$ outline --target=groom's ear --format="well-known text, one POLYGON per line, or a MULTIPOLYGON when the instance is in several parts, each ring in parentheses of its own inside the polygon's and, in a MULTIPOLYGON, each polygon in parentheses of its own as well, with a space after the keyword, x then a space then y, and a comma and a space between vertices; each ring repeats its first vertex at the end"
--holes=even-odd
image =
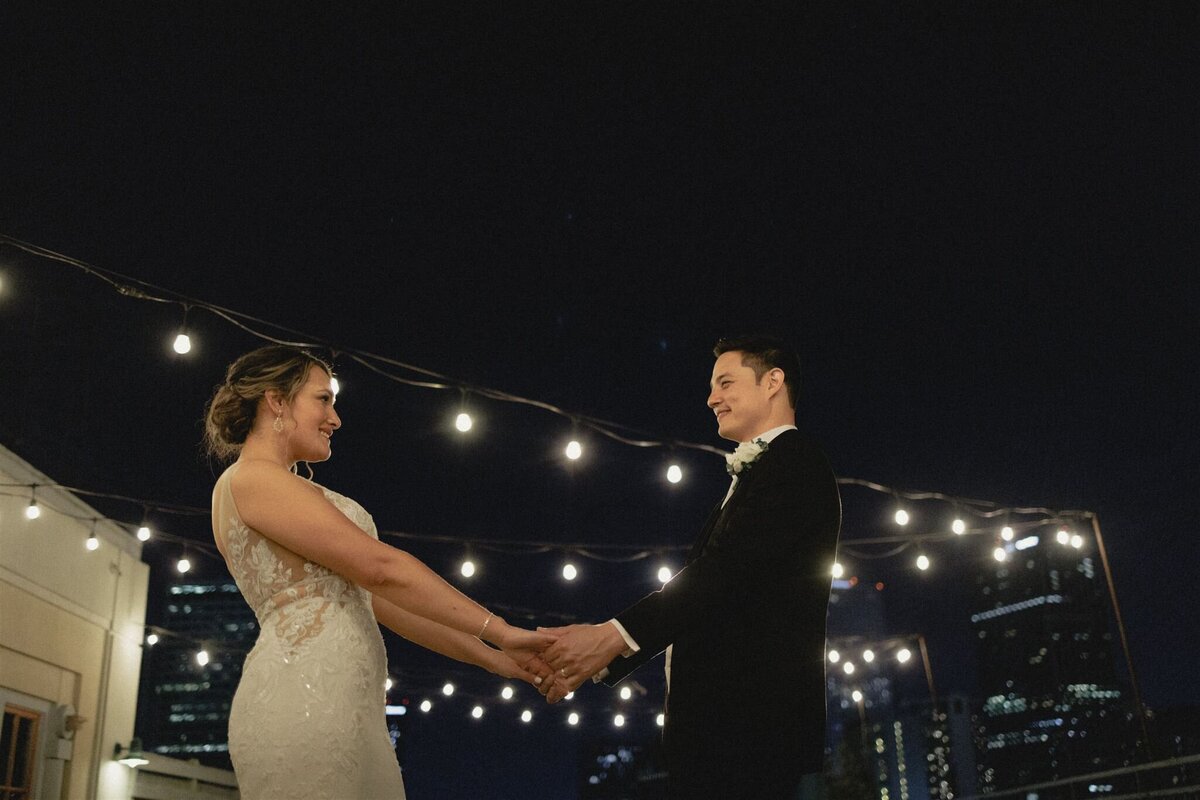
POLYGON ((769 395, 773 396, 785 386, 785 375, 782 369, 776 367, 771 369, 766 373, 767 387, 769 395))

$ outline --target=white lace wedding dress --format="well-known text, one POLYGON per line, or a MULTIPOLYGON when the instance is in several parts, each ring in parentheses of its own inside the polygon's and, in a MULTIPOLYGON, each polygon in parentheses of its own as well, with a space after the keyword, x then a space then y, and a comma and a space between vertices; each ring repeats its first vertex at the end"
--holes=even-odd
MULTIPOLYGON (((386 654, 369 593, 326 568, 308 561, 250 529, 240 517, 229 487, 236 463, 219 477, 213 492, 213 515, 230 571, 258 619, 259 637, 246 659, 229 717, 229 747, 243 800, 320 798, 324 800, 394 800, 405 797, 404 787, 385 723, 386 654)), ((357 502, 322 487, 325 497, 361 529, 378 539, 373 519, 357 502)))

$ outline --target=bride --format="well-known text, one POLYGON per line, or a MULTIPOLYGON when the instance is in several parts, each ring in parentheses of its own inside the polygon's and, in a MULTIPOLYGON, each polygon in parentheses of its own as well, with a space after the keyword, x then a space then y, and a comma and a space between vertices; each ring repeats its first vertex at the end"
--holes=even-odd
POLYGON ((414 556, 380 542, 371 516, 353 500, 296 475, 295 464, 329 459, 332 434, 340 427, 328 364, 301 349, 272 345, 245 354, 232 363, 207 406, 205 439, 210 453, 224 460, 236 458, 217 480, 213 493, 212 524, 215 541, 242 593, 256 614, 261 633, 245 662, 228 721, 230 750, 242 798, 404 798, 403 783, 386 728, 383 691, 388 666, 378 623, 427 648, 509 678, 540 684, 553 673, 537 656, 555 637, 513 627, 453 588, 414 556))

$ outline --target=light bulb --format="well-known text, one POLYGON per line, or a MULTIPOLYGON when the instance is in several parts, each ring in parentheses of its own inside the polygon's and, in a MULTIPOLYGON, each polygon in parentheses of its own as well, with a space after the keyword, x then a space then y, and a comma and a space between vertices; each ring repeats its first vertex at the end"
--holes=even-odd
POLYGON ((1060 528, 1056 534, 1056 541, 1063 545, 1068 545, 1070 542, 1070 532, 1065 528, 1060 528))
POLYGON ((998 547, 994 549, 993 554, 994 559, 999 562, 1004 562, 1007 558, 1007 554, 1003 547, 998 547))
POLYGON ((181 574, 189 572, 192 566, 190 560, 185 557, 178 559, 176 567, 181 574))
POLYGON ((930 566, 930 559, 925 555, 921 553, 916 560, 916 565, 919 570, 924 571, 928 570, 930 566))
POLYGON ((669 483, 676 484, 682 480, 683 475, 681 467, 675 464, 672 464, 667 468, 666 477, 669 483))
POLYGON ((671 580, 672 576, 672 570, 667 566, 661 566, 657 572, 658 581, 665 584, 671 580))
POLYGON ((845 674, 850 675, 855 672, 855 666, 852 662, 846 661, 843 666, 843 670, 845 674))
POLYGON ((158 634, 150 633, 146 638, 146 643, 151 646, 155 645, 159 640, 158 634))
POLYGON ((844 573, 844 568, 839 562, 834 562, 831 569, 831 574, 834 579, 839 579, 843 577, 844 573))
POLYGON ((456 417, 455 422, 455 426, 457 430, 464 433, 470 431, 473 426, 473 421, 471 416, 465 412, 460 412, 456 417))
POLYGON ((1010 526, 1007 525, 1002 528, 1001 532, 1001 536, 1003 540, 1007 541, 1011 541, 1014 537, 1014 529, 1010 526))
POLYGON ((862 657, 865 663, 873 663, 875 656, 874 652, 870 649, 863 650, 862 657))
POLYGON ((385 692, 391 690, 394 684, 393 680, 390 677, 385 680, 385 692))
POLYGON ((838 663, 840 659, 840 653, 836 650, 832 649, 828 651, 828 658, 831 663, 838 663))
POLYGON ((625 719, 624 715, 620 714, 616 714, 613 719, 614 726, 619 728, 625 726, 625 719))
POLYGON ((182 355, 190 352, 192 345, 189 335, 181 331, 175 338, 172 345, 175 352, 182 355))
POLYGON ((860 702, 863 700, 863 696, 862 692, 858 690, 854 690, 851 695, 854 702, 860 702))
POLYGON ((562 577, 569 582, 575 580, 578 575, 578 569, 571 563, 566 563, 562 569, 562 577))
POLYGON ((665 713, 659 713, 656 717, 656 725, 659 727, 665 727, 665 713))
POLYGON ((453 684, 447 681, 442 688, 442 692, 444 696, 449 697, 454 694, 455 688, 453 684))
POLYGON ((510 686, 507 685, 502 688, 501 693, 501 698, 507 701, 512 699, 514 695, 514 689, 510 686))
POLYGON ((580 721, 580 715, 576 712, 572 712, 567 716, 567 721, 568 725, 573 726, 577 726, 580 721))
POLYGON ((520 718, 523 723, 528 723, 532 721, 533 715, 530 710, 526 709, 521 714, 520 718))
POLYGON ((910 660, 912 655, 910 650, 906 648, 903 648, 898 651, 896 656, 899 663, 906 663, 910 660))
POLYGON ((575 694, 574 691, 570 691, 572 692, 568 692, 564 697, 564 700, 572 700, 575 694))
POLYGON ((566 446, 564 452, 567 458, 571 460, 576 460, 580 458, 582 454, 582 446, 577 440, 571 440, 566 446))
POLYGON ((472 577, 476 571, 476 566, 473 561, 468 559, 463 561, 460 568, 461 575, 468 578, 472 577))
POLYGON ((209 652, 205 649, 200 649, 195 656, 197 662, 200 666, 204 666, 208 664, 210 660, 209 652))
POLYGON ((100 544, 98 538, 93 534, 87 538, 85 543, 86 549, 90 551, 94 551, 98 549, 100 544))
POLYGON ((38 519, 41 514, 41 508, 35 500, 31 500, 25 510, 25 515, 27 519, 32 520, 38 519))
POLYGON ((330 377, 330 387, 332 392, 336 397, 340 392, 340 383, 337 377, 330 377))
POLYGON ((482 706, 477 705, 472 708, 471 715, 474 719, 479 719, 483 716, 484 712, 482 706))
POLYGON ((433 705, 431 701, 426 699, 420 703, 419 709, 424 713, 428 713, 432 709, 433 705))
POLYGON ((139 540, 143 542, 148 541, 151 537, 152 533, 150 527, 143 525, 136 530, 136 535, 139 540))
POLYGON ((1083 543, 1083 539, 1081 535, 1076 534, 1071 537, 1070 542, 1071 546, 1076 549, 1081 549, 1083 543))
POLYGON ((963 535, 966 530, 966 524, 960 517, 953 520, 951 528, 954 534, 959 535, 963 535))
POLYGON ((626 686, 622 687, 619 693, 621 700, 626 701, 630 700, 632 696, 632 691, 630 687, 626 686))
POLYGON ((904 526, 908 524, 910 518, 908 512, 902 508, 896 511, 894 515, 894 519, 897 524, 901 526, 904 526))

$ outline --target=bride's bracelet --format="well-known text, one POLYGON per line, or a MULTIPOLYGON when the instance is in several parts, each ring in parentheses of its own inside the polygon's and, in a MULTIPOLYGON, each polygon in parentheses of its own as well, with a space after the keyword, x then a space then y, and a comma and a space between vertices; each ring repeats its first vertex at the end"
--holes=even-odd
POLYGON ((477 638, 482 639, 483 635, 494 616, 494 612, 489 612, 489 613, 476 637, 477 638))

